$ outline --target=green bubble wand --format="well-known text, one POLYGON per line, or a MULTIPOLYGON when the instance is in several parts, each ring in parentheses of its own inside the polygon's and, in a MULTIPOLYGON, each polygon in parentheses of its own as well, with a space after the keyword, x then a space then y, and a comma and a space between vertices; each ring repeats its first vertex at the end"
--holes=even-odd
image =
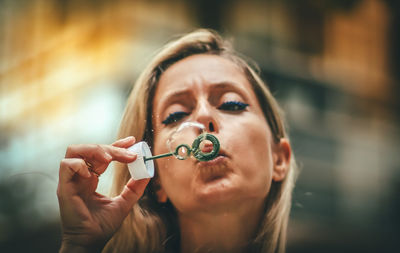
POLYGON ((143 157, 144 161, 153 160, 165 157, 174 156, 180 160, 184 160, 188 158, 192 154, 197 160, 202 161, 209 161, 217 157, 218 153, 220 149, 220 144, 217 138, 213 135, 208 133, 204 133, 196 137, 191 146, 185 144, 181 144, 176 147, 175 151, 168 153, 147 157, 143 157), (210 141, 213 145, 213 149, 209 152, 206 153, 201 150, 200 144, 206 140, 210 141), (184 156, 179 154, 187 154, 184 156))

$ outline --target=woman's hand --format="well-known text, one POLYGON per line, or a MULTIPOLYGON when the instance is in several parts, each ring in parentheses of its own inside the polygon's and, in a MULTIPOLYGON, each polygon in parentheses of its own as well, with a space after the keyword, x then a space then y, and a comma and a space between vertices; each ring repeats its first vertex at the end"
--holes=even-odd
POLYGON ((137 181, 130 179, 119 196, 113 198, 109 198, 95 192, 99 181, 98 176, 102 174, 106 169, 111 161, 118 161, 124 163, 128 163, 132 162, 136 159, 136 155, 131 153, 126 149, 135 143, 135 137, 128 137, 117 141, 111 145, 75 145, 68 147, 65 158, 60 162, 59 181, 57 192, 59 202, 63 234, 61 252, 99 252, 120 226, 132 207, 142 195, 149 179, 146 179, 137 181))

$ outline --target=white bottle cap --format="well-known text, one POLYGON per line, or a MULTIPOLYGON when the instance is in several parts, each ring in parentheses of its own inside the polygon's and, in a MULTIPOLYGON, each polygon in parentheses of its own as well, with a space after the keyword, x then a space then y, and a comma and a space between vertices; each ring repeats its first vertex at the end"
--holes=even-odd
POLYGON ((140 142, 135 144, 129 148, 127 149, 137 154, 137 159, 133 162, 128 164, 128 168, 130 173, 132 177, 136 180, 147 178, 152 178, 154 175, 154 165, 153 160, 149 160, 145 162, 143 158, 146 157, 151 157, 152 155, 151 151, 147 143, 145 142, 140 142))

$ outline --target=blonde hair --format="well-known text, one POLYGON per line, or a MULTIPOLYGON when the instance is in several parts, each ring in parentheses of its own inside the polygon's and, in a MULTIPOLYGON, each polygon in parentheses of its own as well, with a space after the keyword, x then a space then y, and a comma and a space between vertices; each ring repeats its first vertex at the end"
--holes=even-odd
MULTIPOLYGON (((161 75, 169 66, 186 57, 196 54, 213 54, 229 59, 235 63, 242 69, 252 86, 269 125, 275 142, 287 137, 282 116, 278 104, 256 71, 240 56, 234 50, 229 43, 225 41, 214 31, 200 29, 179 38, 163 47, 156 55, 137 80, 129 97, 119 131, 119 138, 133 135, 139 140, 143 140, 152 145, 152 121, 151 116, 153 99, 156 85, 161 75)), ((139 202, 135 204, 132 210, 119 229, 105 247, 104 252, 163 252, 170 251, 174 247, 179 247, 179 230, 175 211, 171 203, 158 203, 155 194, 157 185, 151 182, 139 202)), ((266 200, 265 214, 256 236, 251 244, 254 251, 265 252, 285 252, 287 227, 291 205, 291 197, 297 172, 293 155, 291 156, 290 167, 284 180, 280 182, 272 182, 271 189, 266 200)), ((114 179, 112 191, 113 196, 119 194, 130 177, 127 167, 123 164, 118 164, 115 169, 114 179)))

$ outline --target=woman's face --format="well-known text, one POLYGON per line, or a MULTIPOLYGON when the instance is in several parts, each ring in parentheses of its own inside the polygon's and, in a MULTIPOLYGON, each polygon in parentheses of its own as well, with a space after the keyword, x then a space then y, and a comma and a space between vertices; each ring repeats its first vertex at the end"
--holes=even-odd
MULTIPOLYGON (((211 161, 205 162, 200 162, 194 159, 181 160, 171 157, 156 160, 159 175, 161 190, 157 195, 168 197, 179 212, 187 212, 203 210, 234 208, 239 204, 257 200, 264 201, 269 191, 272 180, 275 156, 271 132, 251 85, 244 74, 236 64, 220 56, 203 54, 188 57, 170 66, 161 76, 155 94, 153 102, 154 154, 160 154, 169 152, 166 143, 172 132, 182 123, 188 121, 198 122, 204 125, 208 131, 219 139, 221 146, 219 156, 211 161)), ((196 134, 187 137, 186 144, 191 144, 196 134)))

